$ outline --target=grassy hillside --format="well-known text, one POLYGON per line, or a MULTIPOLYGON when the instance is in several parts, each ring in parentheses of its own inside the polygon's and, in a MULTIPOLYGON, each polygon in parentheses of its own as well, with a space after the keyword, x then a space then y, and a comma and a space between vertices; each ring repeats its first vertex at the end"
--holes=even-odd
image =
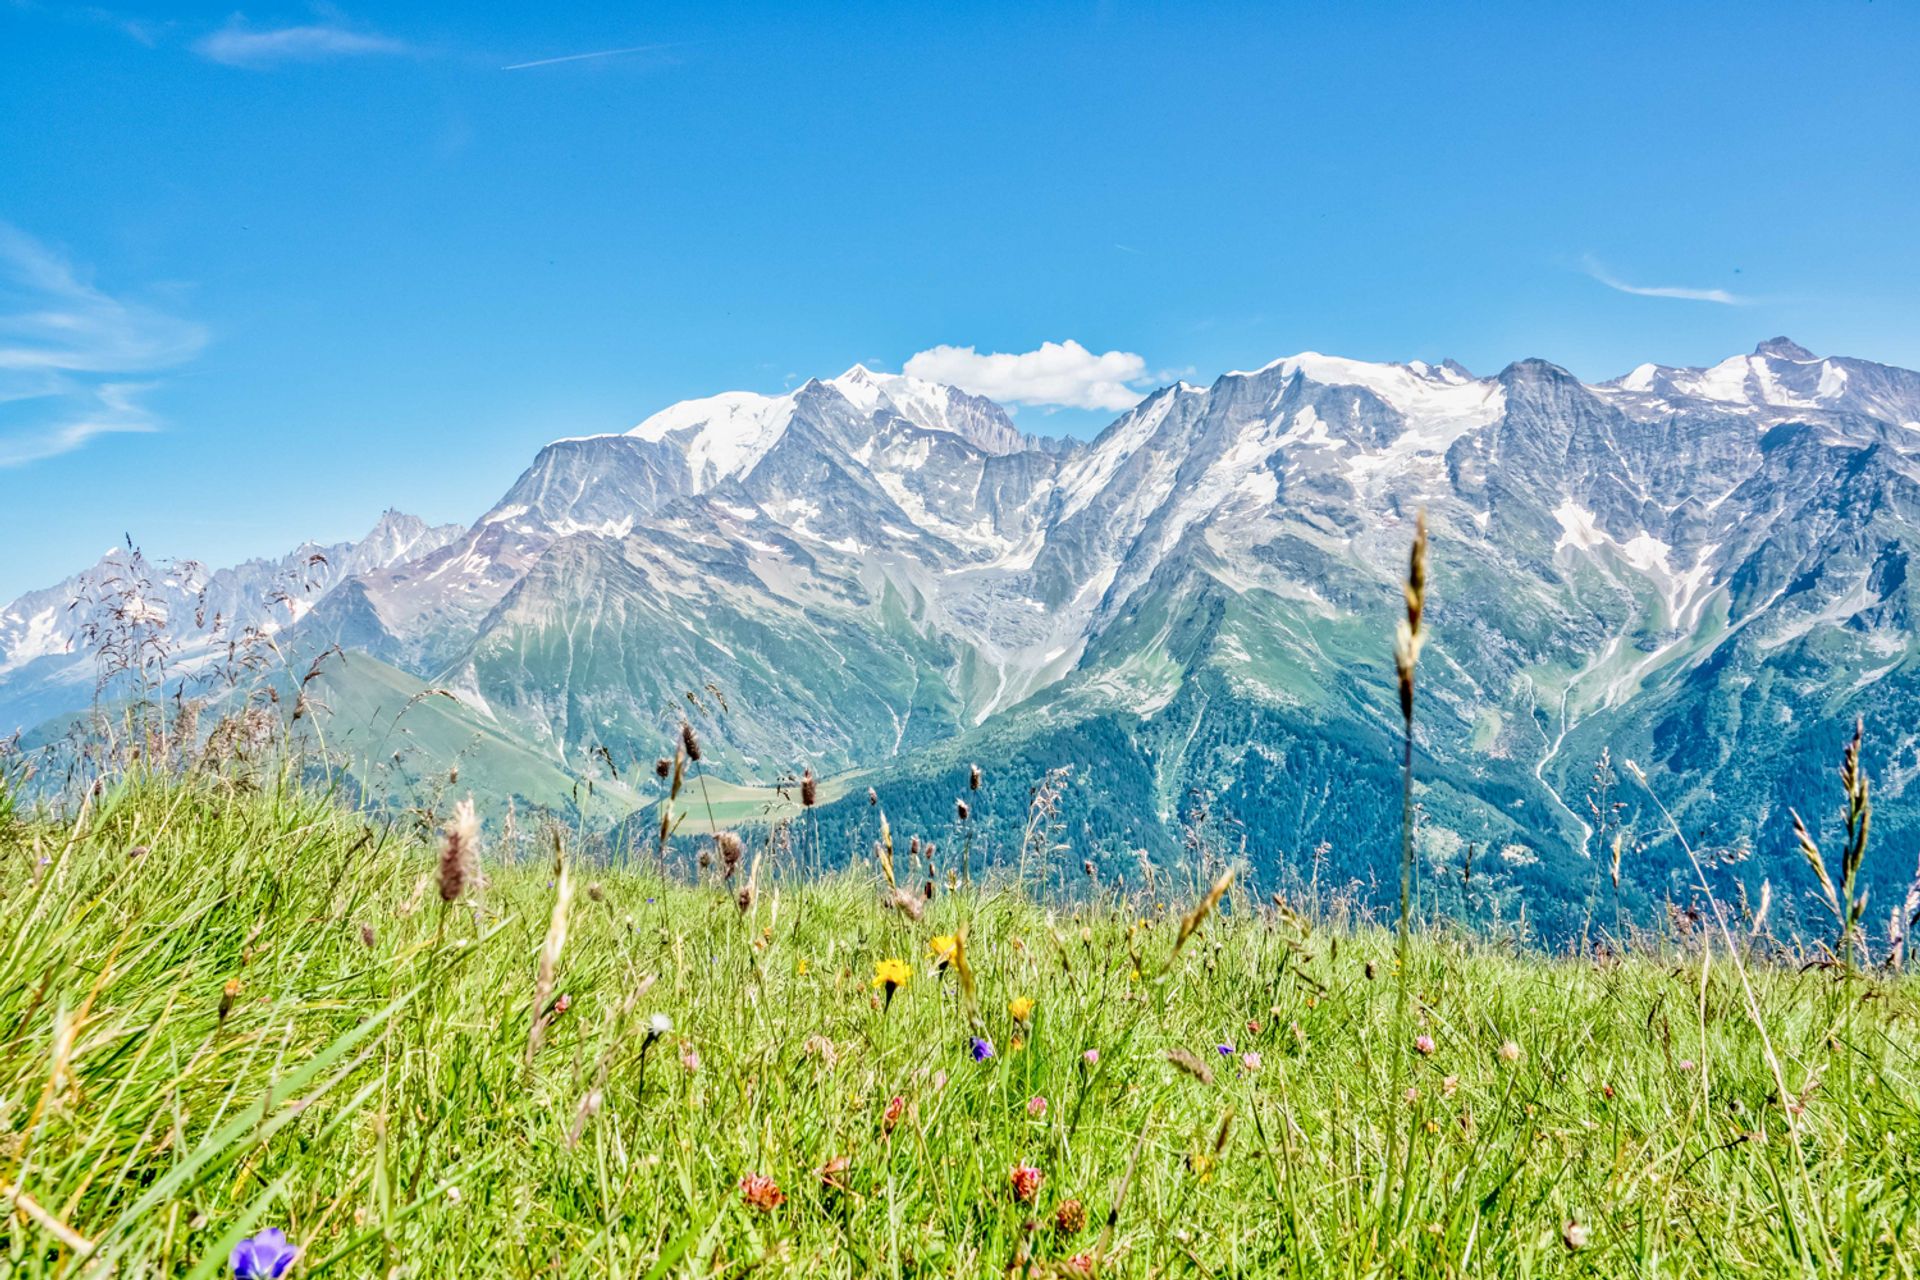
POLYGON ((202 776, 114 782, 61 822, 0 815, 0 1274, 225 1275, 235 1244, 271 1226, 300 1249, 295 1276, 1589 1275, 1911 1275, 1920 1252, 1920 1035, 1911 985, 1747 962, 1698 930, 1614 963, 1547 959, 1452 935, 1422 937, 1399 975, 1391 936, 1324 906, 1315 922, 1231 892, 1202 916, 1187 888, 1049 912, 1010 888, 937 893, 920 918, 880 904, 884 886, 869 859, 841 878, 800 888, 768 857, 742 911, 753 848, 730 885, 670 885, 643 869, 579 866, 522 831, 511 865, 491 829, 456 903, 442 906, 435 848, 291 786, 244 789, 202 776), (938 955, 961 931, 972 988, 938 955), (875 970, 896 959, 910 970, 890 998, 875 970))

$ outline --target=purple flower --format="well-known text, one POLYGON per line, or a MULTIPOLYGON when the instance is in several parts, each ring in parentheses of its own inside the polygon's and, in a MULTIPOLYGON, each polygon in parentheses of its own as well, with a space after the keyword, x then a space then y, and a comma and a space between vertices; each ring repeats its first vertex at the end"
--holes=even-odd
POLYGON ((275 1280, 285 1274, 300 1251, 288 1242, 283 1232, 277 1228, 269 1228, 252 1238, 243 1241, 234 1248, 230 1261, 236 1280, 275 1280))
POLYGON ((1218 1053, 1224 1057, 1230 1057, 1234 1055, 1236 1051, 1235 1046, 1230 1043, 1222 1043, 1216 1046, 1218 1053))
POLYGON ((995 1056, 994 1046, 987 1040, 976 1035, 971 1042, 971 1053, 976 1062, 987 1060, 995 1056))

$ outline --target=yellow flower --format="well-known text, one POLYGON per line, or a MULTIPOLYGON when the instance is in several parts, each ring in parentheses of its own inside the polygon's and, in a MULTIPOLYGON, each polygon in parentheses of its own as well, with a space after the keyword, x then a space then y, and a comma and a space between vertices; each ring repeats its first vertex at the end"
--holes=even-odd
POLYGON ((904 985, 909 981, 911 970, 907 964, 895 957, 876 962, 873 986, 877 988, 885 988, 890 992, 894 989, 904 985))
POLYGON ((1011 1038, 1009 1049, 1012 1051, 1020 1051, 1024 1046, 1024 1041, 1022 1037, 1016 1035, 1011 1038))
POLYGON ((1008 1006, 1009 1015, 1018 1023, 1027 1023, 1031 1018, 1036 1003, 1030 998, 1022 996, 1009 1001, 1008 1006))
POLYGON ((806 976, 809 971, 809 961, 804 957, 800 957, 797 962, 796 969, 797 976, 806 976))
POLYGON ((951 962, 957 949, 957 938, 953 935, 936 935, 929 939, 929 951, 937 963, 943 966, 951 962))

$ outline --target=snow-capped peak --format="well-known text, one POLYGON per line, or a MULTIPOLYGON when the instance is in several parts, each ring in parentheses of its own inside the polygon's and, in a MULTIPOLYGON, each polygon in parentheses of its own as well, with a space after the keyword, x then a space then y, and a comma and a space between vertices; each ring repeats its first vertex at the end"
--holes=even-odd
POLYGON ((1464 427, 1492 421, 1500 413, 1505 400, 1496 379, 1474 379, 1463 367, 1450 360, 1435 366, 1419 360, 1406 363, 1376 363, 1308 351, 1279 359, 1253 372, 1232 372, 1227 378, 1254 378, 1277 371, 1282 378, 1300 377, 1325 386, 1357 387, 1369 392, 1405 417, 1411 426, 1444 420, 1464 427))
POLYGON ((1741 412, 1763 413, 1768 410, 1808 410, 1839 407, 1850 391, 1850 366, 1864 363, 1821 358, 1784 336, 1761 341, 1750 354, 1734 355, 1706 368, 1672 367, 1644 362, 1622 377, 1600 385, 1599 390, 1627 392, 1645 396, 1696 399, 1738 407, 1741 412))
POLYGON ((989 453, 1012 453, 1026 446, 1026 441, 999 404, 946 384, 937 383, 904 374, 880 373, 858 362, 840 376, 825 382, 862 412, 871 415, 887 409, 922 428, 953 433, 989 453))
POLYGON ((648 441, 669 441, 681 447, 694 480, 702 488, 750 470, 777 442, 791 420, 795 405, 794 393, 773 397, 753 392, 735 391, 678 402, 643 420, 626 434, 648 441))

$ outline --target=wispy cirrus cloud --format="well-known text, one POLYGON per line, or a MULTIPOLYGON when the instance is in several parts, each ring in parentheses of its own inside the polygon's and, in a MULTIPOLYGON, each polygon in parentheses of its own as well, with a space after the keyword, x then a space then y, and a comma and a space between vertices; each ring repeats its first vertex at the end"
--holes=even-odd
POLYGON ((196 357, 207 342, 203 327, 160 310, 107 293, 84 278, 66 258, 17 228, 0 221, 0 467, 15 467, 77 449, 101 434, 157 431, 161 423, 141 398, 157 384, 151 376, 180 366, 196 357))
POLYGON ((313 62, 352 57, 405 55, 417 52, 408 42, 369 31, 357 30, 333 21, 278 27, 253 27, 237 15, 224 27, 195 41, 192 48, 201 56, 224 65, 259 70, 292 62, 313 62))
POLYGON ((1656 285, 1637 285, 1626 282, 1615 275, 1590 254, 1582 259, 1582 270, 1592 279, 1613 290, 1636 296, 1699 301, 1731 306, 1749 305, 1752 299, 1722 289, 1656 285))
POLYGON ((673 44, 651 44, 645 45, 600 50, 555 56, 509 64, 501 67, 503 71, 523 70, 560 64, 646 53, 654 53, 677 47, 673 44))
POLYGON ((1139 403, 1144 393, 1129 385, 1147 378, 1147 361, 1138 354, 1116 350, 1096 354, 1072 339, 1061 342, 1046 341, 1033 351, 1022 353, 980 353, 972 346, 940 345, 913 355, 902 370, 910 376, 946 383, 1002 403, 1119 411, 1139 403))

